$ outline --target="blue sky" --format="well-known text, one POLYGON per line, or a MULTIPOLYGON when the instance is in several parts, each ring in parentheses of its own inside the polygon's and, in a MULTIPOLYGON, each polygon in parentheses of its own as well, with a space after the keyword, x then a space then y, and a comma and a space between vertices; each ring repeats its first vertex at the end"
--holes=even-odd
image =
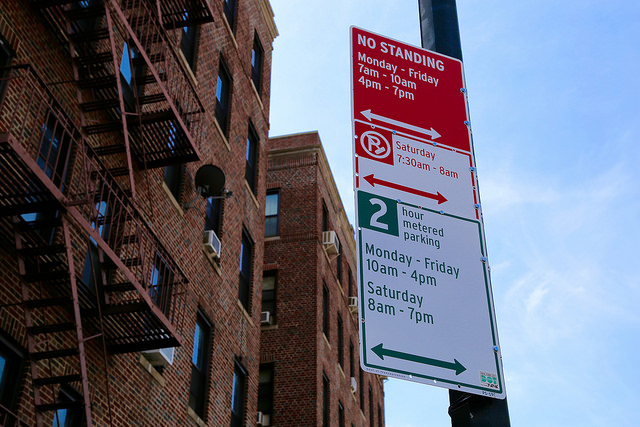
MULTIPOLYGON (((511 421, 514 426, 635 426, 640 416, 640 370, 637 353, 640 348, 640 286, 638 257, 640 206, 640 82, 636 75, 640 69, 640 4, 631 0, 517 0, 457 0, 460 29, 485 228, 511 421)), ((280 35, 274 43, 271 103, 271 136, 318 129, 347 213, 353 222, 349 61, 349 27, 353 25, 415 45, 420 45, 417 0, 339 0, 309 1, 271 0, 280 35)), ((387 426, 448 426, 448 392, 444 389, 390 379, 385 385, 387 426)))

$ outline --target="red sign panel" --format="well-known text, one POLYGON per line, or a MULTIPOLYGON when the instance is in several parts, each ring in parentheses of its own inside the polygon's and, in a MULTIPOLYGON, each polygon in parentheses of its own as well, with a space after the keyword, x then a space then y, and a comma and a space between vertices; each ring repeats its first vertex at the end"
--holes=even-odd
POLYGON ((412 136, 432 140, 460 150, 471 152, 469 131, 466 122, 468 118, 464 88, 462 64, 459 60, 384 37, 352 26, 352 76, 354 119, 369 122, 373 125, 383 125, 412 136))

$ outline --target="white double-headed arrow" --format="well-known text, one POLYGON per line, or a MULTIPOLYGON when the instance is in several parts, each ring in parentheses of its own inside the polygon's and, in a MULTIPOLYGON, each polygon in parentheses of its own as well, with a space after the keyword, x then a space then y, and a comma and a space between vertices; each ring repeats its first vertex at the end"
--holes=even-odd
POLYGON ((371 108, 367 110, 361 111, 361 113, 369 122, 373 119, 393 125, 401 127, 421 133, 425 134, 431 137, 432 141, 442 136, 436 131, 432 127, 430 130, 399 121, 375 114, 371 112, 371 108))

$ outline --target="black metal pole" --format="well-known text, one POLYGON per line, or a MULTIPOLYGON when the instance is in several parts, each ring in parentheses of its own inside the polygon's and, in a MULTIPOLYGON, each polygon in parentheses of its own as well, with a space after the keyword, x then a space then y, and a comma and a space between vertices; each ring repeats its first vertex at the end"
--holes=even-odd
MULTIPOLYGON (((419 0, 420 23, 422 47, 446 55, 462 60, 462 53, 455 0, 419 0)), ((451 418, 452 427, 510 427, 507 399, 502 400, 451 390, 449 394, 450 405, 448 411, 451 418)))

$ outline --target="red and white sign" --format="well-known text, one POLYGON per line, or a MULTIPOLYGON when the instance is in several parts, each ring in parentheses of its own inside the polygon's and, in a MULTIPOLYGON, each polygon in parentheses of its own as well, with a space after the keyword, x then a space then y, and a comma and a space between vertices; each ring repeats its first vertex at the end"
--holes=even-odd
POLYGON ((358 253, 358 301, 362 368, 366 371, 496 398, 505 398, 504 383, 478 193, 462 65, 458 60, 352 27, 351 33, 352 75, 352 111, 358 253))
POLYGON ((369 191, 416 205, 440 209, 446 212, 467 218, 480 219, 477 210, 478 197, 475 184, 474 167, 462 65, 459 60, 390 39, 358 28, 352 27, 352 59, 353 123, 355 143, 355 188, 369 191))

